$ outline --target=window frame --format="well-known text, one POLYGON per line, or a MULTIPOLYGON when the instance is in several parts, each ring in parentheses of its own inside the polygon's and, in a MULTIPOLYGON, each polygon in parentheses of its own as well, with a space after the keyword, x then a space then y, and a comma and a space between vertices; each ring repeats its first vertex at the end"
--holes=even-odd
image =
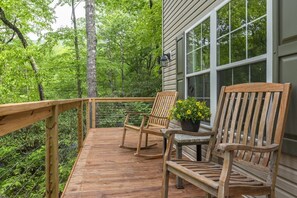
POLYGON ((191 77, 201 75, 208 73, 210 74, 210 106, 212 117, 211 115, 210 125, 202 124, 206 128, 212 127, 214 122, 214 116, 216 112, 217 100, 217 88, 218 78, 217 73, 220 71, 245 65, 266 61, 266 82, 273 82, 273 2, 269 0, 266 0, 266 54, 264 54, 250 58, 247 57, 246 59, 218 66, 217 65, 217 27, 217 14, 218 10, 224 6, 232 0, 225 0, 217 6, 208 13, 200 18, 191 26, 185 31, 185 35, 184 50, 185 48, 184 69, 185 72, 184 77, 184 91, 184 97, 187 98, 188 96, 188 78, 191 77), (210 19, 210 64, 208 69, 188 74, 187 71, 187 33, 193 30, 197 26, 209 17, 210 19))

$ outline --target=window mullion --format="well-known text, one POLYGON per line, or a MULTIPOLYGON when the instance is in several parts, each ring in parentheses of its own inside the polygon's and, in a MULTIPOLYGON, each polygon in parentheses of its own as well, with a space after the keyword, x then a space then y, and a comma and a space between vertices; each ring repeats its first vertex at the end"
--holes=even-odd
MULTIPOLYGON (((217 70, 216 72, 217 66, 217 44, 216 46, 217 40, 217 15, 216 10, 214 13, 213 11, 210 17, 210 41, 211 39, 210 46, 210 99, 211 97, 210 104, 211 114, 214 115, 215 115, 217 102, 217 70)), ((214 122, 214 116, 212 116, 211 119, 210 125, 212 126, 214 122)))
POLYGON ((248 59, 248 1, 246 0, 246 10, 245 8, 246 14, 246 59, 248 59))

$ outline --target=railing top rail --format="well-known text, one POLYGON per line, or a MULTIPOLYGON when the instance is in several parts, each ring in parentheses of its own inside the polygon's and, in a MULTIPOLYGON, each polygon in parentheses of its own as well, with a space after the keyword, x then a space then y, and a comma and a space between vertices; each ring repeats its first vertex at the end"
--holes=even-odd
POLYGON ((50 100, 33 102, 19 103, 4 104, 0 105, 0 116, 10 115, 13 114, 32 110, 39 109, 56 105, 60 105, 69 104, 76 102, 84 101, 88 99, 68 99, 66 100, 50 100))
POLYGON ((100 97, 96 98, 92 98, 76 99, 56 100, 50 100, 33 102, 17 103, 4 104, 0 105, 0 116, 10 115, 13 114, 27 111, 39 109, 48 107, 56 105, 65 105, 82 101, 88 101, 95 100, 95 102, 153 102, 155 98, 156 97, 101 97, 103 98, 100 97))
POLYGON ((91 100, 95 100, 95 102, 153 102, 155 99, 155 97, 101 97, 103 98, 100 97, 96 98, 90 98, 91 100))

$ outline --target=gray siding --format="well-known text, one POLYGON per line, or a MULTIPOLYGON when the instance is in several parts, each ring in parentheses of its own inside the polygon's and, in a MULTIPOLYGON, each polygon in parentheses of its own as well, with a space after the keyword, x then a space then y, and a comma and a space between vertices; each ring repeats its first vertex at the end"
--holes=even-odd
MULTIPOLYGON (((297 0, 273 0, 274 2, 274 43, 273 49, 274 53, 274 74, 273 78, 275 82, 291 82, 294 86, 290 107, 287 129, 290 135, 297 135, 297 121, 296 123, 297 115, 297 80, 296 76, 297 72, 297 28, 296 24, 297 14, 297 0)), ((205 15, 222 1, 208 0, 163 0, 163 49, 164 53, 171 52, 172 58, 168 67, 164 69, 164 73, 163 80, 164 90, 176 90, 176 38, 189 28, 196 22, 205 15)), ((277 197, 284 198, 297 197, 297 158, 292 155, 282 154, 279 170, 279 174, 277 182, 277 197)), ((294 141, 288 138, 285 138, 283 148, 286 152, 294 151, 296 154, 296 147, 297 141, 294 141)), ((183 149, 191 159, 195 159, 195 147, 187 147, 183 149)), ((173 128, 179 126, 179 124, 173 121, 169 126, 173 128)), ((253 170, 252 173, 258 176, 262 174, 253 170)), ((252 171, 247 168, 244 168, 247 172, 252 171)), ((204 146, 203 153, 207 150, 204 146)))
POLYGON ((282 82, 291 82, 293 85, 293 91, 291 99, 287 124, 286 131, 286 138, 284 138, 283 147, 283 151, 293 155, 282 155, 281 165, 279 168, 279 174, 277 186, 279 186, 278 197, 297 197, 297 159, 296 155, 297 145, 297 141, 290 138, 297 137, 297 121, 296 123, 297 115, 297 80, 296 76, 297 72, 297 27, 296 23, 297 13, 296 11, 297 7, 297 0, 281 0, 279 1, 275 1, 274 5, 275 9, 274 21, 276 33, 274 36, 274 46, 275 52, 274 56, 275 67, 278 74, 277 81, 282 82))
POLYGON ((164 69, 163 86, 164 90, 176 90, 176 37, 182 34, 185 30, 189 28, 202 16, 210 10, 216 5, 215 0, 164 0, 163 3, 163 49, 164 53, 171 52, 172 58, 170 62, 168 67, 164 69))

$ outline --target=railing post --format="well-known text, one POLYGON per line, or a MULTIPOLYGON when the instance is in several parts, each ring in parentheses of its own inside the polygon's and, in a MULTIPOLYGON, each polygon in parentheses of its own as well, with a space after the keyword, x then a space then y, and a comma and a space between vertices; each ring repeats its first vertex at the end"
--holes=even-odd
POLYGON ((91 114, 90 109, 91 100, 89 99, 86 103, 86 126, 87 130, 86 128, 87 131, 86 131, 88 134, 90 127, 90 112, 91 114))
POLYGON ((58 154, 58 105, 54 105, 52 109, 53 113, 52 116, 46 119, 46 197, 51 198, 58 198, 59 196, 59 185, 58 154))
POLYGON ((95 99, 92 99, 92 128, 96 128, 96 104, 95 99))
POLYGON ((78 136, 78 152, 80 151, 83 146, 83 100, 78 107, 77 110, 77 118, 78 126, 77 124, 78 136))

